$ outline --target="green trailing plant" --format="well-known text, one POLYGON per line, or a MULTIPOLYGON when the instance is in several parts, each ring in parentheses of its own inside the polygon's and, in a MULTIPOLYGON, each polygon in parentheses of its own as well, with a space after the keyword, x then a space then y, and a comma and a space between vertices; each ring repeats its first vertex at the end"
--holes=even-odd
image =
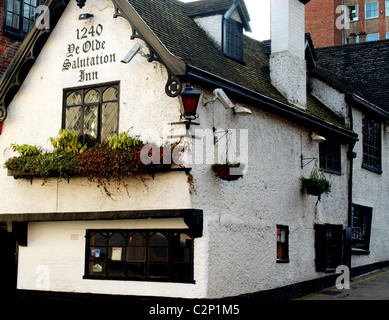
POLYGON ((13 143, 15 144, 11 144, 11 149, 16 152, 23 156, 31 156, 38 155, 42 153, 42 149, 41 148, 36 146, 37 145, 30 145, 26 144, 20 145, 13 143))
POLYGON ((119 134, 112 137, 109 141, 109 146, 112 150, 123 149, 127 149, 127 150, 131 148, 137 147, 140 145, 140 141, 130 136, 125 132, 119 134))
POLYGON ((69 131, 64 129, 60 129, 57 137, 50 137, 49 140, 52 145, 54 149, 54 153, 63 153, 61 152, 76 154, 82 154, 87 148, 87 144, 83 144, 79 141, 79 137, 75 134, 69 131))
POLYGON ((300 179, 302 183, 301 191, 304 195, 306 193, 311 195, 318 196, 318 200, 320 201, 322 193, 323 194, 327 194, 331 192, 331 184, 326 178, 324 175, 323 171, 319 169, 315 166, 311 172, 309 177, 307 178, 304 177, 300 178, 300 179))
POLYGON ((12 172, 14 176, 30 178, 36 177, 40 177, 46 180, 50 177, 60 177, 64 178, 77 177, 84 177, 96 182, 103 187, 107 194, 110 195, 106 187, 106 182, 112 179, 120 182, 122 178, 138 175, 153 174, 156 165, 163 166, 163 159, 172 159, 172 152, 177 144, 161 147, 154 145, 147 145, 153 148, 146 148, 144 143, 125 134, 121 134, 114 137, 108 142, 88 148, 80 143, 77 136, 65 130, 60 130, 58 137, 49 139, 54 148, 53 152, 41 154, 41 149, 34 146, 26 147, 22 148, 14 144, 14 148, 19 151, 20 156, 14 157, 6 161, 5 167, 12 172), (152 163, 143 163, 141 159, 150 158, 152 163))

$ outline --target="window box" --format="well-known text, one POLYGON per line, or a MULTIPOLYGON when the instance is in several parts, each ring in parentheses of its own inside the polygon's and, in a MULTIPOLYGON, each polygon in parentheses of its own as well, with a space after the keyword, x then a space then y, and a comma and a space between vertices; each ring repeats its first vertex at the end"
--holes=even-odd
POLYGON ((172 168, 171 164, 163 164, 165 157, 172 158, 170 153, 174 150, 173 146, 160 147, 154 146, 152 150, 149 148, 145 148, 143 143, 124 134, 121 134, 112 138, 109 143, 105 143, 89 148, 78 142, 78 136, 65 130, 61 130, 58 138, 49 138, 54 147, 54 151, 50 153, 41 154, 41 151, 30 154, 28 153, 36 146, 15 146, 19 150, 20 156, 14 157, 6 161, 5 166, 8 170, 8 175, 12 175, 16 178, 40 178, 47 179, 53 177, 67 178, 76 177, 84 177, 90 180, 96 180, 101 183, 105 179, 107 180, 112 179, 119 182, 123 178, 139 175, 148 174, 152 175, 156 172, 175 170, 180 170, 188 172, 191 169, 178 167, 172 168), (149 163, 144 161, 149 159, 149 163), (24 149, 24 153, 20 152, 24 149))

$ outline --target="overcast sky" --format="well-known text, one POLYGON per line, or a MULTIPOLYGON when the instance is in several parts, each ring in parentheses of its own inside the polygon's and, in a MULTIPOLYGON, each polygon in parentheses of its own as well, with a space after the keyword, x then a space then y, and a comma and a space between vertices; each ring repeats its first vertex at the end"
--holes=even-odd
MULTIPOLYGON (((252 31, 252 33, 247 33, 247 35, 258 40, 266 40, 270 39, 270 0, 244 0, 248 9, 249 13, 251 19, 250 24, 252 31)), ((196 1, 194 0, 180 0, 186 2, 196 1)))

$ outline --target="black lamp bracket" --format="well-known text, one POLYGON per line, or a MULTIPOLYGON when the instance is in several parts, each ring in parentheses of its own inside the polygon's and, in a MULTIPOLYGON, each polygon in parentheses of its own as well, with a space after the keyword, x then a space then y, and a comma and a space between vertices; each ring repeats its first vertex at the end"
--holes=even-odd
POLYGON ((301 156, 301 167, 302 169, 307 165, 312 162, 315 161, 315 165, 317 166, 318 158, 316 157, 311 158, 305 157, 302 155, 301 156))

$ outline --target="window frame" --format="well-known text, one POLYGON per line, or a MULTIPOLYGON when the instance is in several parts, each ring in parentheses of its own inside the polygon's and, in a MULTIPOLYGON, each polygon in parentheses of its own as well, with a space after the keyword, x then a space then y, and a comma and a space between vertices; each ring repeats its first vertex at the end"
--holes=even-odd
MULTIPOLYGON (((388 16, 389 16, 389 0, 385 0, 385 15, 388 16)), ((387 37, 388 39, 388 36, 387 37)))
POLYGON ((358 4, 355 4, 351 5, 347 5, 348 14, 346 16, 346 21, 349 22, 354 22, 359 20, 359 9, 358 4), (352 11, 350 8, 351 7, 355 7, 356 14, 354 18, 351 20, 350 18, 352 11))
POLYGON ((371 230, 373 214, 373 208, 356 204, 352 204, 351 227, 351 247, 352 253, 361 253, 370 254, 370 248, 371 230), (356 235, 356 228, 364 230, 365 234, 361 236, 357 237, 356 235), (357 241, 362 244, 362 246, 354 244, 357 241), (361 221, 362 225, 358 225, 361 221), (357 226, 354 225, 357 224, 357 226))
MULTIPOLYGON (((85 94, 92 90, 99 91, 100 95, 98 103, 92 103, 94 104, 98 104, 98 121, 97 136, 96 143, 101 143, 102 135, 101 128, 102 130, 102 116, 101 118, 102 111, 102 107, 104 103, 117 102, 117 135, 119 132, 120 108, 120 81, 111 82, 98 84, 89 85, 77 87, 65 88, 63 90, 63 94, 62 121, 61 128, 66 130, 66 116, 67 104, 67 98, 74 92, 82 92, 82 101, 80 106, 83 108, 88 105, 84 100, 85 94), (117 100, 103 101, 103 95, 104 91, 111 87, 116 88, 118 93, 117 100)), ((84 135, 85 134, 81 134, 80 138, 83 144, 84 142, 84 135)), ((83 128, 81 132, 83 133, 83 128)))
POLYGON ((315 230, 315 263, 317 272, 322 272, 333 273, 340 264, 341 266, 343 257, 342 255, 343 251, 343 225, 323 224, 315 224, 314 228, 315 230), (331 252, 334 256, 331 261, 333 263, 329 265, 329 257, 331 256, 331 252), (328 237, 329 233, 334 234, 333 238, 328 237))
POLYGON ((382 172, 382 126, 380 121, 374 117, 368 116, 364 113, 362 117, 362 168, 381 174, 382 172), (378 153, 378 157, 373 155, 369 155, 369 148, 377 149, 379 154, 378 153), (373 129, 369 129, 372 122, 374 127, 378 123, 378 130, 373 129), (378 141, 378 146, 372 145, 371 140, 378 141), (378 159, 378 165, 371 165, 371 162, 375 163, 374 158, 378 159), (375 136, 370 134, 366 135, 366 131, 368 133, 372 130, 375 136), (373 156, 373 160, 369 159, 373 156), (368 125, 368 128, 365 126, 368 125))
MULTIPOLYGON (((244 42, 243 28, 243 24, 231 18, 225 18, 224 16, 223 21, 223 42, 222 40, 223 46, 223 53, 228 57, 232 59, 242 63, 244 59, 244 54, 243 50, 244 42), (229 43, 228 41, 230 40, 228 36, 229 32, 228 31, 228 26, 229 24, 234 27, 234 31, 238 31, 239 37, 239 46, 237 47, 234 42, 230 45, 234 47, 234 49, 238 48, 239 54, 237 55, 233 53, 228 50, 229 43)), ((235 33, 234 32, 234 36, 237 37, 235 33)))
POLYGON ((366 2, 365 5, 365 20, 373 19, 378 18, 379 18, 379 2, 377 1, 373 2, 366 2), (377 5, 377 12, 375 9, 373 10, 368 10, 367 7, 371 5, 372 5, 375 4, 377 5), (367 15, 368 12, 374 12, 375 14, 375 10, 376 11, 376 15, 369 17, 367 15))
POLYGON ((7 9, 8 3, 11 1, 13 4, 14 0, 5 0, 4 3, 3 26, 3 28, 4 34, 12 37, 18 40, 23 40, 25 36, 26 36, 33 26, 36 20, 37 14, 36 9, 40 4, 40 0, 35 0, 36 3, 34 13, 34 19, 32 20, 28 18, 24 18, 23 14, 25 5, 31 6, 29 5, 31 4, 26 4, 24 0, 20 0, 20 5, 19 10, 20 10, 18 14, 13 11, 12 10, 11 14, 19 17, 18 29, 12 26, 7 25, 7 15, 9 11, 7 9), (29 31, 23 31, 23 23, 24 19, 26 19, 30 22, 32 22, 32 24, 28 30, 29 31))
POLYGON ((276 240, 277 244, 277 257, 276 262, 279 263, 288 263, 290 262, 289 257, 289 227, 285 225, 277 225, 276 228, 277 232, 277 236, 276 240), (285 237, 285 242, 281 242, 281 229, 283 229, 285 233, 284 235, 285 237), (283 253, 285 253, 281 256, 280 257, 281 248, 283 248, 283 253))
POLYGON ((85 265, 83 279, 108 280, 140 281, 153 282, 189 283, 195 284, 194 275, 194 242, 195 238, 189 229, 87 229, 85 237, 85 265), (126 275, 128 270, 128 264, 132 264, 126 259, 127 250, 130 246, 128 244, 128 236, 135 234, 147 234, 145 238, 144 276, 130 276, 126 275), (156 261, 152 261, 149 257, 149 248, 152 247, 154 248, 159 246, 150 246, 149 241, 152 236, 159 233, 160 233, 167 237, 168 244, 167 247, 168 255, 166 264, 168 268, 168 276, 153 276, 147 273, 150 271, 149 265, 152 263, 157 264, 159 263, 156 261), (118 234, 125 234, 126 244, 125 252, 121 252, 124 257, 124 271, 125 275, 109 275, 107 265, 114 260, 109 259, 109 251, 110 246, 109 241, 110 236, 115 233, 118 234), (101 233, 112 234, 106 237, 106 257, 104 261, 105 267, 104 274, 90 274, 89 264, 91 260, 90 254, 93 247, 90 243, 91 236, 97 233, 101 233), (184 262, 174 261, 173 250, 173 235, 177 233, 187 235, 191 240, 189 262, 184 262), (185 263, 190 265, 190 278, 174 278, 172 275, 174 267, 181 263, 185 263))
POLYGON ((326 172, 335 174, 340 175, 342 174, 341 155, 341 143, 336 140, 329 139, 319 144, 319 157, 320 169, 326 172), (333 166, 327 166, 327 162, 333 163, 337 163, 333 166))
POLYGON ((366 42, 369 42, 381 40, 379 38, 379 33, 374 33, 372 34, 367 34, 366 37, 366 42), (376 38, 372 39, 369 39, 369 36, 372 37, 374 36, 376 38))

